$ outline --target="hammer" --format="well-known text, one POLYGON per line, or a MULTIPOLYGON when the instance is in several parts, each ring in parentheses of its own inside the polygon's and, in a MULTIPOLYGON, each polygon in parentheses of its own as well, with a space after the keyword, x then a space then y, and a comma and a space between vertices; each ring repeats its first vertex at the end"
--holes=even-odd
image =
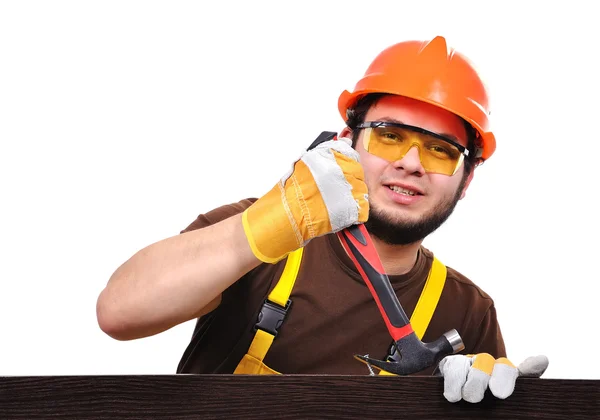
POLYGON ((392 287, 369 235, 363 224, 349 227, 337 233, 344 248, 354 263, 374 298, 389 332, 394 341, 386 360, 380 360, 360 355, 353 356, 359 361, 376 367, 387 372, 399 375, 407 375, 419 372, 437 363, 444 357, 458 352, 464 349, 464 345, 460 336, 455 329, 450 330, 431 343, 424 343, 416 335, 392 287))
MULTIPOLYGON (((380 360, 360 355, 353 356, 359 361, 397 375, 407 375, 419 372, 437 363, 444 357, 458 352, 464 349, 464 345, 460 336, 455 329, 450 330, 431 343, 423 343, 416 335, 391 285, 388 277, 385 273, 379 257, 366 228, 362 224, 352 226, 337 232, 339 239, 358 270, 374 298, 393 341, 386 360, 380 360)), ((309 146, 308 151, 323 142, 337 138, 337 132, 322 132, 313 143, 309 146)))

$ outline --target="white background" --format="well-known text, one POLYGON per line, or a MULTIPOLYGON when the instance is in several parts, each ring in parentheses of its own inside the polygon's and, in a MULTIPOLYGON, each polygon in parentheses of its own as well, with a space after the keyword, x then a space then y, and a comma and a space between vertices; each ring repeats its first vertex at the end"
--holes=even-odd
POLYGON ((597 356, 598 340, 598 165, 599 32, 593 2, 472 2, 390 1, 217 2, 147 1, 5 1, 0 3, 0 212, 0 375, 140 374, 173 373, 193 330, 193 321, 153 337, 127 342, 114 341, 99 330, 95 315, 96 298, 115 269, 140 248, 181 231, 200 214, 220 205, 265 193, 321 131, 344 128, 336 106, 339 93, 353 87, 377 53, 387 46, 406 39, 428 39, 440 34, 475 62, 489 86, 492 99, 492 121, 499 145, 493 158, 477 170, 469 192, 447 223, 424 243, 443 261, 468 276, 494 297, 510 358, 517 364, 527 356, 542 353, 550 357, 549 378, 600 378, 597 356))

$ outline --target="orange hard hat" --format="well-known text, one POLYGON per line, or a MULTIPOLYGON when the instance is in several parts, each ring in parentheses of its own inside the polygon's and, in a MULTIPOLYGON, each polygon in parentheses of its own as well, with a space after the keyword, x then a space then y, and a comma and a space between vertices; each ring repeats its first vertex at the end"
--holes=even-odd
POLYGON ((461 117, 473 126, 477 132, 481 143, 477 152, 482 161, 488 159, 496 149, 495 137, 489 128, 489 105, 488 94, 482 81, 470 61, 463 54, 448 48, 444 37, 438 36, 430 41, 408 41, 395 44, 382 51, 369 66, 363 78, 357 83, 353 92, 343 91, 339 98, 338 105, 339 111, 345 122, 348 118, 347 109, 352 108, 360 97, 370 93, 384 93, 405 96, 441 107, 461 117))

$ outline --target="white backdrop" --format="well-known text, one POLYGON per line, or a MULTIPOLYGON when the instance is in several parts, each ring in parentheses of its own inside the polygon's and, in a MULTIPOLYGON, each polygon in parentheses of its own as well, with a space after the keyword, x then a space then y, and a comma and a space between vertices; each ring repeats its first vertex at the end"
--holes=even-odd
POLYGON ((517 363, 529 355, 544 353, 551 359, 546 378, 600 378, 600 367, 591 361, 598 346, 598 216, 598 100, 600 96, 597 21, 592 2, 474 2, 389 1, 217 2, 147 1, 4 1, 0 3, 0 172, 1 178, 0 255, 0 375, 131 374, 173 373, 190 337, 193 321, 156 336, 129 342, 114 341, 99 330, 95 315, 96 298, 115 269, 140 248, 181 231, 201 213, 220 205, 267 192, 298 155, 323 130, 341 130, 343 123, 337 112, 338 94, 353 87, 377 52, 397 41, 442 35, 477 64, 492 94, 492 121, 499 145, 495 156, 478 170, 470 189, 450 221, 424 243, 444 262, 470 277, 495 299, 510 358, 517 363))

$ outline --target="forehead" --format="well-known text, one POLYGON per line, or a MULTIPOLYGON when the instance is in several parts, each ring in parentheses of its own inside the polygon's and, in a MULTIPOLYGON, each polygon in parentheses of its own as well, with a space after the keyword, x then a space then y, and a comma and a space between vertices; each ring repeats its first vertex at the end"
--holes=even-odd
POLYGON ((373 106, 369 110, 366 115, 365 121, 376 121, 380 120, 395 121, 423 128, 433 132, 455 138, 461 145, 466 145, 467 141, 467 135, 463 119, 448 111, 430 104, 405 97, 389 95, 382 98, 373 106))

